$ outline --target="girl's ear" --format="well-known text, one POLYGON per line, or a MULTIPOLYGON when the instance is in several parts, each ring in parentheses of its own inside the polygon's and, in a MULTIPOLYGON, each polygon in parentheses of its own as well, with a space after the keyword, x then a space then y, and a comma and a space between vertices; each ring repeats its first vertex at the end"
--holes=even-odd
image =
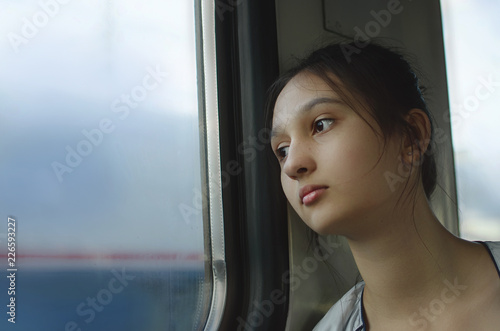
POLYGON ((406 164, 413 164, 418 163, 424 153, 426 152, 431 140, 431 124, 428 115, 421 109, 414 108, 409 111, 405 118, 407 125, 407 134, 404 136, 402 150, 402 160, 404 160, 406 164))

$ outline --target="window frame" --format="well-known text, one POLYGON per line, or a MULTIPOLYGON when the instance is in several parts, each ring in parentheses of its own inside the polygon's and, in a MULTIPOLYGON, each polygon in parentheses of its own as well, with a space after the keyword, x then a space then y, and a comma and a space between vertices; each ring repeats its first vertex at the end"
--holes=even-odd
MULTIPOLYGON (((213 15, 203 23, 204 55, 212 54, 213 48, 207 48, 207 28, 215 30, 216 72, 207 72, 207 65, 215 64, 204 59, 204 83, 213 79, 215 73, 217 81, 218 131, 220 142, 220 160, 219 169, 225 176, 226 182, 220 181, 222 191, 224 248, 225 264, 212 265, 214 281, 222 274, 219 268, 228 267, 224 275, 226 282, 226 297, 223 301, 215 286, 211 315, 204 330, 229 330, 246 329, 245 322, 255 330, 285 330, 288 310, 289 285, 283 281, 289 269, 288 248, 288 233, 286 201, 282 192, 275 162, 268 153, 269 144, 265 141, 257 141, 254 158, 246 159, 241 147, 246 147, 252 137, 257 137, 264 126, 266 90, 279 75, 275 1, 222 1, 224 5, 202 0, 203 15, 213 15), (258 309, 257 305, 271 299, 276 290, 283 294, 279 304, 273 304, 273 312, 264 316, 258 309), (230 171, 231 165, 238 165, 236 173, 230 171), (259 313, 262 320, 250 320, 259 313), (216 322, 215 316, 221 317, 220 324, 216 322)), ((215 240, 213 231, 221 229, 213 224, 212 211, 210 211, 211 239, 215 240)), ((214 257, 212 252, 212 259, 217 263, 220 251, 214 257)), ((207 127, 208 135, 212 134, 211 128, 207 127)))

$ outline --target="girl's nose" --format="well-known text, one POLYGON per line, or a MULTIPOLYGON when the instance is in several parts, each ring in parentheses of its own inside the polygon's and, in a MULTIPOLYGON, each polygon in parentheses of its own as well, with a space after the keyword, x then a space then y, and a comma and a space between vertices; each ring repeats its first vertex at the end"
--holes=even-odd
POLYGON ((306 175, 312 172, 316 169, 316 164, 314 160, 313 156, 311 152, 311 148, 305 144, 299 144, 291 145, 283 168, 284 173, 289 177, 293 179, 297 180, 306 175))

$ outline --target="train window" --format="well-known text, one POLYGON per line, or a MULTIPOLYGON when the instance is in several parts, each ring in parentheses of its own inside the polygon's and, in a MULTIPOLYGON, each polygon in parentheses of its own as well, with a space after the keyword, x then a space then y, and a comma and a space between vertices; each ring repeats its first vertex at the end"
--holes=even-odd
POLYGON ((0 254, 6 258, 8 249, 7 222, 15 223, 15 262, 2 258, 2 276, 8 268, 14 279, 1 278, 0 283, 2 302, 20 303, 9 308, 3 305, 0 329, 7 330, 15 322, 16 328, 27 330, 198 330, 205 325, 210 305, 212 283, 209 256, 205 208, 208 190, 204 141, 204 111, 199 111, 198 77, 200 50, 197 46, 199 21, 197 1, 96 1, 39 0, 10 1, 0 0, 3 9, 0 14, 0 69, 2 78, 0 82, 0 206, 2 221, 0 241, 0 254), (14 288, 6 302, 5 295, 14 282, 14 288))
POLYGON ((452 126, 455 157, 460 228, 462 237, 473 240, 495 240, 500 236, 500 208, 497 202, 500 184, 497 173, 500 160, 498 145, 498 130, 495 126, 500 120, 498 109, 500 102, 500 48, 499 50, 500 38, 495 32, 500 28, 496 15, 500 7, 499 3, 488 1, 461 1, 441 0, 444 31, 451 114, 448 118, 452 126))

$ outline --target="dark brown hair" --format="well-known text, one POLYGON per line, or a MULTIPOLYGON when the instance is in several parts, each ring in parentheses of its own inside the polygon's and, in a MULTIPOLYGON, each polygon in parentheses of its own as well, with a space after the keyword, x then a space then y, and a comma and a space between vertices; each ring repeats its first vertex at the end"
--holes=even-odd
POLYGON ((268 91, 266 127, 270 129, 272 125, 273 110, 278 96, 289 81, 298 74, 305 72, 313 74, 322 79, 355 111, 361 106, 365 108, 367 112, 379 125, 382 137, 386 141, 395 133, 403 134, 411 140, 412 146, 418 145, 420 138, 406 118, 410 110, 415 108, 423 110, 427 115, 431 124, 431 138, 424 155, 419 149, 421 159, 418 177, 421 178, 426 196, 430 198, 436 186, 437 173, 434 155, 432 118, 423 97, 422 89, 419 83, 419 79, 410 65, 399 52, 371 43, 359 49, 354 42, 348 43, 343 42, 329 45, 314 52, 296 66, 277 79, 268 91))

